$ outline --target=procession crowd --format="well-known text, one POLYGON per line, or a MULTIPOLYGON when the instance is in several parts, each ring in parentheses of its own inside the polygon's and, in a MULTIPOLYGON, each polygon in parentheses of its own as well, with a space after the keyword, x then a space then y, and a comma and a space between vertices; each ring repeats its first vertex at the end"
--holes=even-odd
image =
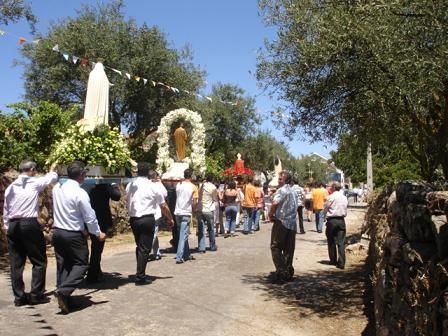
MULTIPOLYGON (((326 188, 324 184, 301 187, 296 184, 288 171, 281 171, 276 189, 270 188, 249 176, 244 180, 231 181, 227 183, 215 184, 212 175, 207 175, 203 181, 192 181, 193 173, 189 168, 184 171, 184 179, 175 185, 175 203, 169 206, 167 190, 156 171, 150 169, 150 163, 140 162, 137 168, 137 176, 126 185, 126 197, 130 223, 136 246, 136 264, 135 285, 147 285, 152 281, 146 274, 146 267, 149 260, 162 258, 158 240, 158 232, 163 222, 173 229, 172 245, 177 265, 195 258, 191 255, 188 238, 193 220, 197 223, 198 252, 217 251, 216 235, 222 234, 226 237, 234 237, 241 218, 243 225, 242 234, 249 235, 258 231, 263 220, 272 222, 271 241, 270 245, 275 271, 268 277, 271 282, 280 284, 292 280, 294 274, 293 261, 297 233, 305 234, 303 219, 311 221, 311 214, 315 215, 316 233, 322 233, 325 220, 330 263, 341 269, 345 267, 345 217, 347 213, 347 200, 338 182, 326 188)), ((87 170, 82 162, 74 161, 67 166, 67 179, 58 181, 58 176, 53 165, 46 176, 36 177, 36 162, 26 160, 19 165, 20 175, 6 190, 3 213, 4 229, 7 233, 11 273, 11 281, 15 306, 46 303, 50 300, 45 294, 45 282, 47 261, 45 240, 40 225, 37 220, 39 195, 48 185, 56 183, 53 188, 53 214, 54 218, 52 242, 55 251, 57 266, 57 280, 55 294, 62 313, 70 313, 70 295, 83 281, 96 282, 102 280, 101 259, 107 231, 113 224, 109 201, 120 199, 121 193, 115 184, 98 184, 87 188, 81 186, 86 178, 87 170), (27 256, 33 265, 30 294, 25 292, 23 273, 27 256), (89 259, 88 236, 91 242, 89 259)))

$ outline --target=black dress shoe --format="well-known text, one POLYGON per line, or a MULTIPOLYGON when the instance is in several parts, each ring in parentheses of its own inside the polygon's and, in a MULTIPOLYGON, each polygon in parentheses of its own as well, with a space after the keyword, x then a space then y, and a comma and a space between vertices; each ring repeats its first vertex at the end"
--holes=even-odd
POLYGON ((147 285, 152 283, 152 280, 148 279, 150 278, 144 277, 146 278, 136 280, 135 283, 136 287, 137 286, 147 285))
POLYGON ((48 303, 50 302, 50 298, 49 298, 46 296, 41 296, 39 297, 30 297, 30 302, 28 302, 32 305, 36 305, 48 303))
POLYGON ((17 308, 18 307, 22 306, 27 305, 29 304, 29 300, 27 296, 24 296, 24 297, 17 299, 14 300, 14 304, 17 308))
POLYGON ((62 315, 63 314, 67 314, 69 313, 69 309, 68 296, 64 295, 57 290, 54 292, 54 296, 57 298, 58 302, 58 305, 61 310, 62 315))

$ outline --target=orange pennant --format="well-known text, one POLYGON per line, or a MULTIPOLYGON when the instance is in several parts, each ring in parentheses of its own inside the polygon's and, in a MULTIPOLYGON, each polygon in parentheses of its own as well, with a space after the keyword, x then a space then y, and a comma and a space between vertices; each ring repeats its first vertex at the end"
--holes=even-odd
POLYGON ((26 39, 22 37, 20 37, 19 40, 19 44, 21 45, 25 43, 26 41, 26 39))

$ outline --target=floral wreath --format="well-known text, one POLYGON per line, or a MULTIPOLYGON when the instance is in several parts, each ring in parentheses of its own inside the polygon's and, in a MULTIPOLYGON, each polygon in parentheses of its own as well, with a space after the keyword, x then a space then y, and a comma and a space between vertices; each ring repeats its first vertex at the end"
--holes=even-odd
POLYGON ((174 162, 174 159, 170 157, 169 148, 169 140, 171 136, 171 126, 173 122, 181 118, 192 125, 192 132, 189 136, 191 148, 191 156, 183 159, 182 162, 188 163, 195 170, 201 173, 205 172, 206 167, 205 160, 205 128, 202 122, 201 116, 196 112, 182 108, 171 111, 164 117, 161 120, 160 126, 158 128, 158 146, 157 159, 156 161, 159 172, 163 172, 169 169, 174 162))

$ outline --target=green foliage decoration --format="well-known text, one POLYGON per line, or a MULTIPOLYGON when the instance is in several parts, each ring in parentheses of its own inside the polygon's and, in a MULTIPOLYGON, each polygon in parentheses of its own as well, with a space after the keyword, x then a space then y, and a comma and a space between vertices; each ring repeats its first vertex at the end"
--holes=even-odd
POLYGON ((17 167, 20 162, 25 159, 33 159, 39 166, 43 166, 50 152, 52 145, 58 140, 60 136, 70 125, 75 112, 73 108, 65 110, 61 109, 58 105, 43 101, 35 105, 27 103, 19 103, 7 106, 14 111, 10 113, 0 113, 0 170, 17 167))

